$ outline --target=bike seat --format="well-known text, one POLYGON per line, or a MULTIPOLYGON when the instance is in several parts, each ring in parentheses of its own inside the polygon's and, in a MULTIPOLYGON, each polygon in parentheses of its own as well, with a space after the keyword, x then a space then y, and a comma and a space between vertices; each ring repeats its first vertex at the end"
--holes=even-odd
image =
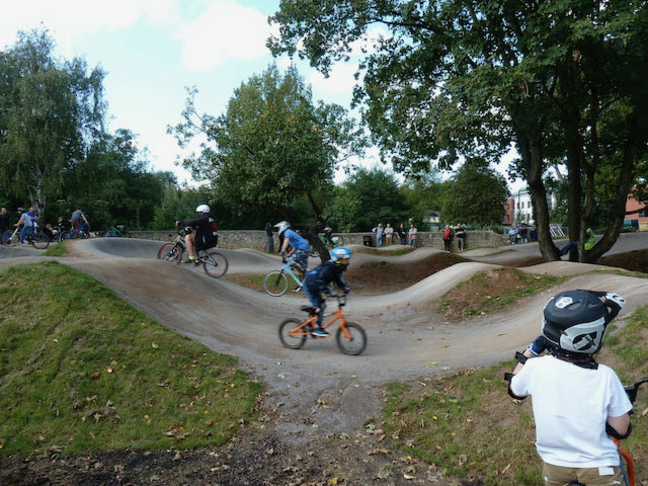
POLYGON ((303 305, 299 307, 301 311, 307 312, 310 314, 315 314, 315 307, 306 305, 303 305))

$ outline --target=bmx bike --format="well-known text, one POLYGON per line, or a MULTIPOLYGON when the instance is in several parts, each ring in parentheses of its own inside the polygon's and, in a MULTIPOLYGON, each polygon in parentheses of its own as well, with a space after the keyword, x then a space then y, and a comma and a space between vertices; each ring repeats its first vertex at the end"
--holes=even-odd
MULTIPOLYGON (((227 258, 223 254, 212 248, 198 251, 196 256, 198 265, 202 264, 204 272, 209 276, 215 278, 220 278, 227 272, 229 265, 227 258)), ((179 230, 174 242, 162 245, 158 251, 157 258, 163 260, 175 263, 177 266, 181 263, 183 254, 186 252, 186 245, 183 238, 192 231, 190 227, 179 230)))
POLYGON ((302 268, 298 263, 294 262, 290 263, 286 259, 282 257, 282 266, 280 270, 273 270, 266 275, 263 282, 263 286, 267 294, 276 297, 284 295, 287 291, 291 283, 288 278, 289 275, 297 286, 293 292, 297 292, 301 290, 304 270, 302 268))

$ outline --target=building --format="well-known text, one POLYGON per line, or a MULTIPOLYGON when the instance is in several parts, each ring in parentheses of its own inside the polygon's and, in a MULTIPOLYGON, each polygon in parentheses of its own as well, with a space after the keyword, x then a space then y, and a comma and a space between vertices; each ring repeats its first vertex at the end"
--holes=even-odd
POLYGON ((523 223, 531 226, 534 222, 533 215, 533 211, 530 191, 526 189, 520 189, 515 193, 510 195, 506 202, 512 209, 511 214, 507 211, 505 215, 505 219, 504 224, 518 223, 523 223), (510 219, 507 223, 506 219, 507 215, 510 219))
POLYGON ((637 220, 638 224, 640 230, 644 231, 648 230, 648 209, 646 209, 646 203, 640 202, 635 199, 629 194, 626 205, 626 213, 630 213, 625 216, 625 221, 637 220))

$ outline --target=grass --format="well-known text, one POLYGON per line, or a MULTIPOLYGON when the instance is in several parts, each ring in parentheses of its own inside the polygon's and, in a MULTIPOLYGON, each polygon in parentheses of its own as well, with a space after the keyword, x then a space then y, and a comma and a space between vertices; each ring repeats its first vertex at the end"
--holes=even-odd
MULTIPOLYGON (((226 274, 223 278, 236 284, 264 294, 265 290, 263 286, 263 282, 267 274, 258 275, 260 274, 226 274)), ((290 293, 297 288, 296 282, 288 275, 288 289, 286 293, 290 293)))
POLYGON ((363 253, 376 256, 385 257, 394 256, 398 256, 410 253, 415 249, 408 246, 408 248, 401 248, 394 250, 390 250, 370 249, 366 248, 355 250, 359 253, 363 253))
POLYGON ((112 292, 87 275, 55 262, 14 266, 0 272, 0 299, 5 309, 0 317, 0 453, 29 456, 56 448, 66 454, 92 450, 134 449, 161 450, 223 444, 235 434, 239 424, 253 416, 254 401, 262 386, 257 382, 248 380, 233 357, 216 354, 205 347, 170 331, 120 299, 112 292))
POLYGON ((64 242, 59 242, 55 244, 50 244, 48 248, 43 253, 44 256, 56 257, 60 257, 65 255, 69 252, 64 242))
MULTIPOLYGON (((412 456, 436 465, 448 474, 466 477, 481 475, 488 486, 503 486, 513 484, 539 486, 543 484, 540 474, 540 460, 534 448, 535 432, 530 399, 516 405, 507 395, 502 373, 512 370, 516 362, 510 361, 497 365, 450 376, 429 378, 414 384, 392 383, 387 386, 387 404, 383 410, 384 430, 394 441, 397 448, 412 456)), ((637 379, 648 375, 648 348, 645 341, 648 336, 648 305, 634 312, 626 325, 619 329, 612 329, 601 354, 596 359, 613 367, 624 384, 631 384, 637 379)), ((648 388, 640 391, 633 417, 633 434, 623 445, 635 456, 638 478, 645 477, 646 470, 643 461, 648 451, 648 424, 645 417, 648 413, 648 388)))

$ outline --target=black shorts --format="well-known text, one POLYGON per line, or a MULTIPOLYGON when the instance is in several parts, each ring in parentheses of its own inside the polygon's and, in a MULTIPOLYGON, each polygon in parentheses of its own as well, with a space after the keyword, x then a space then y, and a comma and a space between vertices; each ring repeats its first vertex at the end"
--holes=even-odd
POLYGON ((203 241, 205 240, 200 241, 196 240, 196 251, 201 251, 216 247, 217 245, 218 240, 218 236, 216 236, 213 240, 209 241, 203 241))

